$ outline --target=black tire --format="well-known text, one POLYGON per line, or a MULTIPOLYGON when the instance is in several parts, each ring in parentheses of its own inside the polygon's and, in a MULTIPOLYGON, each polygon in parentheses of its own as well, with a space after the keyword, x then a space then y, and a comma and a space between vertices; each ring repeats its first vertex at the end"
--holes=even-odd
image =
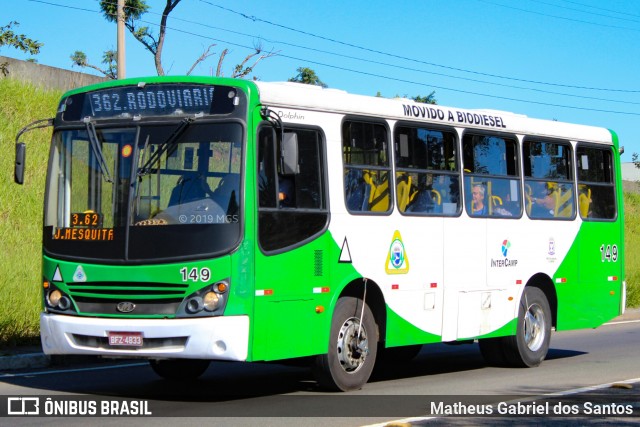
POLYGON ((548 352, 550 341, 552 320, 550 307, 546 295, 538 288, 527 286, 521 300, 519 310, 516 335, 507 337, 483 339, 479 340, 480 350, 485 361, 489 364, 495 366, 536 367, 543 361, 548 352))
POLYGON ((521 300, 518 319, 517 332, 515 336, 505 338, 505 356, 509 365, 521 367, 534 367, 540 365, 546 356, 549 348, 552 318, 549 304, 545 295, 539 288, 527 287, 521 300))
POLYGON ((364 304, 363 312, 363 301, 353 297, 342 297, 337 302, 332 320, 328 353, 317 356, 314 366, 314 373, 319 384, 324 388, 336 391, 348 391, 360 389, 365 385, 371 374, 376 361, 378 340, 378 329, 376 321, 368 305, 364 304), (359 319, 362 314, 363 320, 359 319))
POLYGON ((192 359, 164 359, 162 360, 149 360, 150 365, 156 374, 165 379, 174 381, 183 380, 192 380, 197 378, 205 372, 210 364, 210 360, 192 359))

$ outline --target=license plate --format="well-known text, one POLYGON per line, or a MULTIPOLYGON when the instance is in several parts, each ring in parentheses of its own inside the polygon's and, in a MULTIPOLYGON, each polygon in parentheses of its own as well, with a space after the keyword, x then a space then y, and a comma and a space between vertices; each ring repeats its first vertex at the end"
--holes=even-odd
POLYGON ((142 333, 138 332, 108 332, 108 340, 110 346, 121 346, 138 347, 142 347, 143 343, 143 338, 142 333))

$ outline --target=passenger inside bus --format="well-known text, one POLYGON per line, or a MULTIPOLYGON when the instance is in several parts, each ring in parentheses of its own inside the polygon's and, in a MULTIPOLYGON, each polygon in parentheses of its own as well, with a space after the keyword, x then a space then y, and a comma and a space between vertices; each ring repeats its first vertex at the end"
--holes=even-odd
POLYGON ((206 177, 197 171, 186 171, 178 180, 171 194, 169 201, 168 206, 174 206, 191 202, 209 197, 213 197, 213 192, 207 182, 206 177))
POLYGON ((283 176, 279 176, 279 188, 278 192, 279 206, 285 208, 289 208, 296 207, 295 198, 295 193, 293 180, 291 178, 283 176))
POLYGON ((474 184, 472 188, 472 215, 487 215, 488 211, 485 202, 485 193, 486 193, 484 185, 480 184, 474 184))
POLYGON ((532 191, 531 200, 531 205, 529 215, 533 217, 553 217, 554 215, 555 202, 554 191, 556 191, 554 188, 544 183, 539 183, 534 187, 537 189, 532 191))
POLYGON ((225 211, 227 215, 233 215, 237 213, 239 205, 238 203, 239 185, 239 174, 229 173, 222 177, 218 185, 211 195, 213 200, 225 211))

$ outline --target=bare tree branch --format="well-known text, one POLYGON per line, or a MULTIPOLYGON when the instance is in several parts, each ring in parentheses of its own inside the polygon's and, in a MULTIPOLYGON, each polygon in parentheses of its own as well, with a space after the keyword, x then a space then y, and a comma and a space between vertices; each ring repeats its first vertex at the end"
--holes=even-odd
POLYGON ((223 77, 223 75, 222 70, 221 72, 223 62, 225 58, 229 51, 229 50, 225 48, 221 53, 218 62, 216 73, 216 77, 223 77))
POLYGON ((274 52, 272 51, 257 58, 253 65, 245 68, 245 64, 250 60, 261 53, 263 49, 261 45, 254 46, 255 51, 247 56, 242 62, 235 67, 232 77, 235 78, 242 78, 251 73, 253 69, 258 63, 264 59, 277 55, 278 52, 274 52))
POLYGON ((194 63, 191 67, 186 74, 187 75, 191 75, 191 74, 196 66, 203 61, 214 54, 215 53, 210 50, 217 44, 210 44, 203 53, 194 63))

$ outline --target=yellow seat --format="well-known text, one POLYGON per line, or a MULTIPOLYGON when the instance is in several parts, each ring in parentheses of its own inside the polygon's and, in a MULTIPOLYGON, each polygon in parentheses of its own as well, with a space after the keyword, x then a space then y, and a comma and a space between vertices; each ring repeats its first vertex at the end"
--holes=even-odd
POLYGON ((555 201, 554 212, 554 217, 562 217, 564 218, 571 217, 573 213, 573 192, 570 190, 564 191, 557 185, 555 189, 552 193, 555 201))
POLYGON ((397 186, 396 190, 397 194, 398 205, 401 212, 405 211, 407 206, 410 202, 413 197, 411 189, 411 176, 407 174, 399 174, 397 178, 397 186))
POLYGON ((530 185, 525 183, 525 187, 526 205, 526 210, 528 214, 531 214, 532 204, 533 206, 533 200, 532 189, 530 185))
POLYGON ((379 175, 379 171, 364 171, 363 177, 366 183, 370 186, 369 199, 369 211, 386 212, 389 208, 389 186, 388 179, 382 180, 379 175))
POLYGON ((432 197, 434 201, 437 205, 441 205, 442 201, 442 198, 440 192, 434 189, 431 190, 432 197))
POLYGON ((589 216, 590 207, 591 201, 592 203, 591 196, 591 189, 584 185, 579 185, 579 191, 578 204, 581 217, 585 218, 589 216))

